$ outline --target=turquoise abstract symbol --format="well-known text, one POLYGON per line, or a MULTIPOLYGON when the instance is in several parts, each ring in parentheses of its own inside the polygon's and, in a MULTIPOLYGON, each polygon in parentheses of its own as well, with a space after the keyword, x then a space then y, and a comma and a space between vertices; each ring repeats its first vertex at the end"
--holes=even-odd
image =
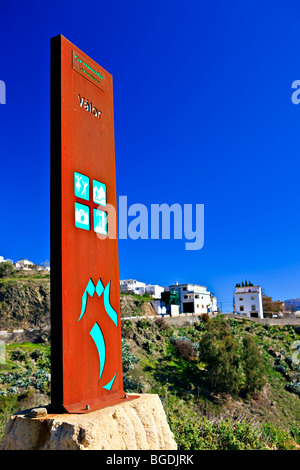
POLYGON ((107 313, 113 322, 115 323, 116 327, 118 327, 118 316, 116 312, 113 308, 110 303, 110 288, 111 282, 109 282, 105 288, 104 291, 104 303, 105 309, 107 313))
POLYGON ((89 177, 86 176, 77 172, 74 172, 74 192, 75 196, 86 200, 89 200, 89 177))
POLYGON ((82 229, 89 230, 90 228, 90 209, 88 206, 75 202, 75 226, 82 229))
POLYGON ((97 348, 100 361, 100 368, 99 379, 100 381, 102 375, 105 363, 106 355, 106 351, 104 339, 101 329, 98 324, 97 321, 90 332, 90 334, 94 341, 97 348))
POLYGON ((96 289, 92 280, 90 279, 82 297, 82 307, 80 316, 78 320, 78 321, 81 319, 85 312, 87 303, 87 295, 89 294, 92 298, 94 294, 96 290, 96 289))
MULTIPOLYGON (((99 298, 100 298, 103 293, 104 304, 105 310, 111 320, 112 320, 116 327, 118 327, 118 316, 116 312, 111 305, 110 300, 110 292, 111 282, 109 282, 105 288, 100 278, 99 278, 97 285, 95 286, 92 279, 89 280, 85 290, 82 296, 82 303, 81 312, 78 321, 81 320, 86 311, 88 295, 92 298, 96 292, 99 298)), ((102 376, 105 364, 106 356, 106 347, 104 337, 101 329, 98 323, 96 321, 93 327, 90 332, 90 334, 96 346, 99 358, 100 365, 99 382, 102 376)), ((116 373, 109 383, 102 387, 110 391, 116 377, 118 373, 116 373)))
POLYGON ((93 202, 100 205, 105 206, 106 206, 107 203, 106 186, 105 184, 95 180, 93 180, 93 202))
POLYGON ((104 386, 103 387, 103 388, 108 390, 110 391, 114 381, 117 375, 117 371, 113 378, 109 383, 104 386))

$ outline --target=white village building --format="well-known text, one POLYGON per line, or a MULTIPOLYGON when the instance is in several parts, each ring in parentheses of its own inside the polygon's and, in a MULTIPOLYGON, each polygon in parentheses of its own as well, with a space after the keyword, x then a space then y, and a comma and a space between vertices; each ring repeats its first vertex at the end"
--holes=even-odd
POLYGON ((4 259, 4 257, 2 256, 0 256, 0 263, 7 262, 9 262, 13 263, 13 260, 9 259, 4 259))
POLYGON ((146 283, 141 282, 133 279, 128 279, 126 280, 120 280, 120 288, 121 292, 131 292, 138 295, 143 295, 145 292, 146 283))
POLYGON ((198 285, 194 284, 180 284, 176 283, 175 285, 170 285, 168 289, 175 291, 179 291, 180 297, 180 313, 192 313, 196 314, 213 313, 217 312, 218 309, 217 304, 217 300, 214 294, 209 292, 205 286, 198 285))
POLYGON ((260 286, 245 286, 241 287, 236 287, 234 295, 234 309, 235 313, 239 314, 243 314, 249 317, 264 318, 263 314, 262 295, 260 286))
POLYGON ((33 269, 34 263, 25 259, 24 260, 20 260, 15 263, 15 266, 16 270, 20 270, 29 271, 33 269))
POLYGON ((121 292, 131 292, 138 295, 143 295, 147 293, 148 294, 152 297, 155 298, 160 298, 161 296, 161 292, 163 292, 164 288, 158 285, 147 284, 133 279, 128 279, 126 280, 120 280, 120 288, 121 292))
POLYGON ((158 286, 160 285, 155 285, 147 284, 146 286, 146 290, 145 292, 153 298, 156 299, 160 299, 161 297, 161 293, 165 291, 164 287, 158 286))

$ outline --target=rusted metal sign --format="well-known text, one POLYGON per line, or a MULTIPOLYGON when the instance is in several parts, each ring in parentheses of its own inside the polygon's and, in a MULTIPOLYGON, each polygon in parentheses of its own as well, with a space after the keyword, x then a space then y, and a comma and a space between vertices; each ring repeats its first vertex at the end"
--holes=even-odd
POLYGON ((117 237, 108 238, 107 206, 116 207, 116 190, 112 76, 100 66, 61 35, 51 39, 51 317, 52 383, 51 402, 53 410, 60 412, 84 413, 128 400, 123 389, 119 280, 118 251, 117 237))

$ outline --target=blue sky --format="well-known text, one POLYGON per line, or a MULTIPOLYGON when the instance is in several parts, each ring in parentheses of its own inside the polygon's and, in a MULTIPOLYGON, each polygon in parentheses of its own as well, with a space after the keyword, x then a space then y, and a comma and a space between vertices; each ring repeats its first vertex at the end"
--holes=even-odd
POLYGON ((1 173, 1 213, 0 254, 14 260, 25 257, 39 263, 50 258, 49 219, 49 190, 50 38, 61 33, 113 75, 117 185, 118 195, 127 195, 129 204, 141 203, 149 207, 154 203, 205 204, 205 242, 200 251, 185 251, 185 240, 119 240, 120 276, 163 285, 188 282, 206 285, 224 303, 231 303, 235 283, 247 279, 260 286, 275 299, 300 298, 299 201, 300 106, 292 103, 292 81, 300 79, 300 5, 295 2, 253 1, 249 2, 159 1, 55 1, 12 2, 1 5, 0 44, 1 48, 0 79, 6 83, 7 105, 0 105, 1 173))

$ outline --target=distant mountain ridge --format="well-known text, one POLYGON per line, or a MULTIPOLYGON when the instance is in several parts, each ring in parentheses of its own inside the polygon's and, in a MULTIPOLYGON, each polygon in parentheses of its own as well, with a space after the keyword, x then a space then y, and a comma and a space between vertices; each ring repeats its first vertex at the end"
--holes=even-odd
POLYGON ((295 309, 300 310, 300 298, 293 298, 295 299, 291 299, 285 300, 285 306, 287 310, 290 307, 297 308, 295 309))

